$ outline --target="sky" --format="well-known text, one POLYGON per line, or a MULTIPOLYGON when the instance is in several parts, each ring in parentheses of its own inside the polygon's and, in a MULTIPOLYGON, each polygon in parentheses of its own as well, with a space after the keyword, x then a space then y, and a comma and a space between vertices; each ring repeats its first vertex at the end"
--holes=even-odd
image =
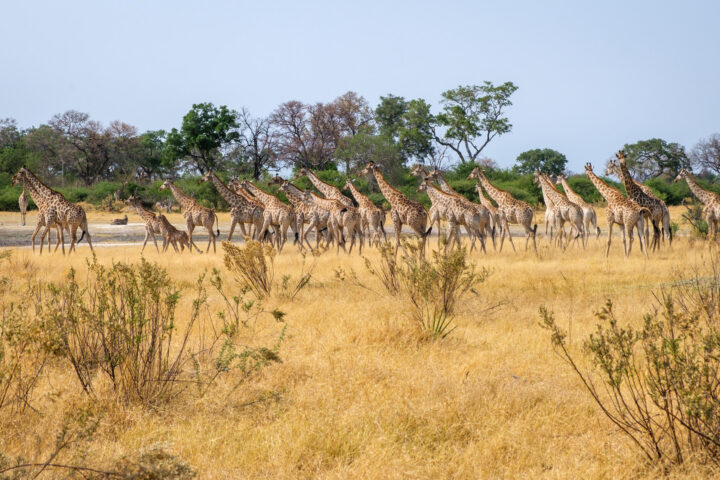
POLYGON ((193 103, 210 102, 236 109, 244 107, 257 116, 267 115, 284 101, 327 102, 350 90, 364 96, 373 107, 387 94, 426 99, 437 112, 442 92, 463 85, 511 81, 519 87, 507 112, 513 131, 492 141, 481 154, 509 168, 521 152, 536 148, 553 148, 567 156, 569 170, 580 172, 586 162, 601 164, 626 143, 657 137, 692 148, 699 140, 720 131, 720 2, 714 1, 465 1, 256 1, 64 1, 2 0, 0 38, 0 118, 13 117, 22 129, 46 123, 53 115, 72 109, 82 111, 105 124, 117 119, 133 125, 140 131, 178 127, 193 103))

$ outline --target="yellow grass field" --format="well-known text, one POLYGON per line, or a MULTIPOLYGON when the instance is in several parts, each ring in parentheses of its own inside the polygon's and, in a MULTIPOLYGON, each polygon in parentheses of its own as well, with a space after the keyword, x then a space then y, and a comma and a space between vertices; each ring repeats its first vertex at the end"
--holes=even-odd
MULTIPOLYGON (((559 323, 569 332, 573 351, 580 355, 582 342, 595 327, 594 313, 611 297, 619 318, 638 324, 654 304, 652 293, 690 267, 706 264, 716 252, 704 241, 692 238, 683 223, 671 249, 665 246, 646 260, 636 239, 630 260, 623 259, 621 238, 615 238, 609 258, 604 257, 606 224, 600 211, 601 240, 591 239, 586 251, 573 247, 562 253, 540 236, 537 255, 524 249, 524 238, 516 237, 517 255, 506 244, 503 252, 471 253, 472 262, 493 272, 475 295, 469 295, 460 305, 454 322, 457 328, 444 340, 430 341, 421 336, 402 299, 386 295, 379 281, 367 272, 362 256, 327 252, 317 258, 311 282, 293 301, 274 296, 263 302, 267 311, 277 308, 285 312, 286 335, 279 352, 282 362, 273 364, 237 388, 233 371, 223 378, 202 398, 190 389, 166 405, 152 409, 117 403, 108 388, 93 403, 82 391, 68 364, 53 364, 45 372, 30 408, 19 414, 0 409, 0 451, 8 458, 42 459, 51 450, 64 413, 89 403, 102 414, 99 428, 90 441, 82 442, 62 454, 62 462, 109 468, 119 458, 158 443, 196 469, 200 479, 273 478, 380 478, 657 478, 663 471, 645 460, 599 410, 568 366, 551 350, 548 332, 539 326, 538 308, 543 304, 553 310, 559 323), (337 277, 338 267, 347 273, 354 271, 369 290, 337 277)), ((71 266, 84 278, 89 249, 84 240, 75 255, 35 254, 28 248, 11 248, 11 258, 0 262, 0 277, 10 278, 11 288, 1 293, 4 306, 30 281, 62 282, 71 266)), ((163 268, 184 289, 178 313, 179 324, 189 315, 193 286, 199 274, 217 267, 222 271, 228 288, 240 290, 224 266, 221 248, 216 254, 158 255, 150 243, 143 256, 163 268)), ((100 263, 139 261, 139 245, 95 248, 100 263)), ((276 276, 298 274, 303 259, 290 244, 275 260, 276 276)), ((695 478, 720 475, 707 466, 691 461, 668 472, 669 478, 695 478)), ((258 320, 256 335, 275 339, 281 326, 267 314, 258 320)), ((222 305, 211 288, 209 302, 213 315, 222 305)), ((15 214, 0 214, 1 224, 16 222, 15 214)), ((373 261, 378 258, 376 248, 362 252, 373 261)), ((220 216, 224 239, 227 232, 227 216, 220 216)), ((57 470, 40 478, 65 478, 57 470)), ((105 222, 115 214, 91 214, 105 222)), ((172 214, 172 222, 182 226, 180 214, 172 214)), ((679 221, 681 211, 672 209, 673 221, 679 221)), ((204 250, 204 236, 197 244, 204 250)))

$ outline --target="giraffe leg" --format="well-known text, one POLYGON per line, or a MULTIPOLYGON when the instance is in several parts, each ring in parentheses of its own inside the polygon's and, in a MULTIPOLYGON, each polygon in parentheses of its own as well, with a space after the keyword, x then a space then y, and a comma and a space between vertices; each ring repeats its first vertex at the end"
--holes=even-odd
POLYGON ((645 221, 641 217, 639 220, 639 224, 637 227, 641 251, 644 251, 647 260, 648 258, 649 260, 648 250, 648 246, 646 243, 644 244, 642 236, 641 237, 640 232, 643 230, 641 222, 645 221))
POLYGON ((610 220, 608 220, 608 238, 606 250, 606 257, 610 256, 609 255, 609 252, 612 240, 612 233, 614 222, 610 220))
POLYGON ((155 233, 153 232, 151 232, 153 242, 155 247, 158 254, 160 253, 156 239, 155 233))
POLYGON ((235 217, 233 217, 231 223, 230 229, 228 235, 228 241, 231 241, 234 230, 237 224, 239 223, 240 228, 243 238, 247 237, 246 236, 246 233, 245 228, 243 223, 238 221, 235 217))
MULTIPOLYGON (((194 224, 192 220, 193 219, 187 219, 186 224, 186 226, 188 234, 188 242, 190 246, 195 246, 196 250, 200 250, 194 242, 192 236, 194 228, 194 224)), ((201 250, 200 253, 202 253, 201 250)))
POLYGON ((141 249, 141 252, 142 254, 149 238, 149 231, 150 230, 146 229, 146 234, 143 245, 141 249))
MULTIPOLYGON (((630 256, 632 248, 634 234, 633 233, 633 227, 632 225, 628 225, 629 222, 625 222, 624 227, 625 233, 626 231, 626 236, 628 239, 628 246, 626 254, 626 259, 630 256)), ((643 225, 639 222, 641 221, 637 222, 642 226, 643 225)))

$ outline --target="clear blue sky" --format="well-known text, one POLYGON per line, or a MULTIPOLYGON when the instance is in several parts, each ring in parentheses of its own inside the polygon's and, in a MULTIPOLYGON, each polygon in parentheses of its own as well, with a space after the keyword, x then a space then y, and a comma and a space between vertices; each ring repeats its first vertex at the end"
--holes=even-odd
POLYGON ((442 91, 464 84, 512 81, 518 86, 509 114, 514 130, 492 142, 483 153, 505 166, 511 166, 519 153, 532 148, 553 148, 567 155, 570 169, 581 172, 584 162, 602 163, 623 144, 656 136, 691 147, 701 138, 720 131, 720 2, 714 1, 493 1, 364 1, 360 2, 272 1, 26 1, 0 3, 0 65, 0 118, 14 117, 22 128, 40 124, 68 109, 82 110, 104 123, 119 119, 144 130, 177 127, 193 103, 208 101, 238 109, 244 106, 257 115, 268 115, 279 103, 293 99, 307 102, 328 101, 351 89, 362 95, 374 106, 387 92, 411 98, 423 97, 436 107, 442 91))

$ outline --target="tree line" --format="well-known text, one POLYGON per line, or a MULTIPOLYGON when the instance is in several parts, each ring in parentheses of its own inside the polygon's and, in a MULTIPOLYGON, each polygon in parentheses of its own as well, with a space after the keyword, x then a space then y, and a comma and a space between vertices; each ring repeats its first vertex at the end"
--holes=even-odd
MULTIPOLYGON (((363 96, 350 91, 328 102, 306 103, 294 100, 282 103, 266 117, 254 116, 246 108, 234 109, 209 103, 195 103, 183 118, 179 128, 140 132, 128 123, 117 121, 104 125, 86 113, 72 110, 55 115, 46 124, 22 130, 14 119, 0 119, 0 189, 8 188, 10 176, 24 164, 53 186, 86 189, 102 184, 149 185, 160 179, 201 175, 212 169, 224 176, 238 175, 259 180, 269 172, 283 168, 296 169, 302 167, 328 172, 327 177, 332 179, 336 173, 353 174, 371 159, 379 164, 390 180, 412 195, 414 180, 407 175, 407 169, 414 163, 437 166, 455 165, 455 170, 464 171, 466 165, 479 165, 522 184, 521 177, 539 170, 552 174, 567 173, 567 159, 562 153, 546 148, 533 149, 519 154, 513 167, 503 173, 494 161, 481 154, 492 140, 511 131, 512 127, 507 111, 517 87, 511 81, 497 85, 486 82, 479 85, 460 86, 443 92, 436 110, 423 98, 409 99, 391 94, 382 97, 374 109, 363 96)), ((630 170, 639 180, 666 183, 683 167, 692 166, 703 172, 708 179, 720 173, 720 134, 699 141, 688 153, 682 145, 655 138, 624 145, 630 170)), ((0 208, 6 207, 0 190, 0 208)), ((540 192, 530 188, 531 197, 540 192)))

